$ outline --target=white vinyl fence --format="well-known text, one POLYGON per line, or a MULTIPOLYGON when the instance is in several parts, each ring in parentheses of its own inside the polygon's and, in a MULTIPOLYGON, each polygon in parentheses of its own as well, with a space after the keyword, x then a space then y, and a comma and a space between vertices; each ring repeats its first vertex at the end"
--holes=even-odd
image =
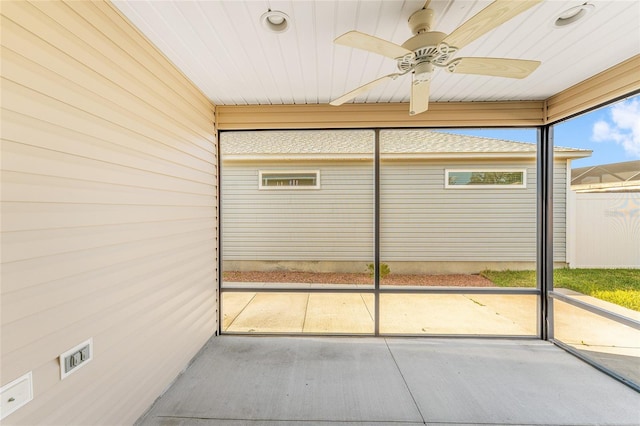
POLYGON ((572 212, 568 212, 568 241, 570 245, 568 260, 571 268, 640 268, 640 193, 576 193, 571 191, 569 196, 572 212))

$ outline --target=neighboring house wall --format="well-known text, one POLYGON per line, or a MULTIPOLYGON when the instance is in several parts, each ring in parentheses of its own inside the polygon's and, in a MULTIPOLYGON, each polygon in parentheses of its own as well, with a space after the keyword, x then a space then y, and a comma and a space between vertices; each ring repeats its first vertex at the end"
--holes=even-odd
POLYGON ((2 2, 2 282, 1 381, 3 385, 32 370, 35 399, 3 420, 3 424, 132 424, 167 387, 217 329, 216 147, 213 107, 204 96, 131 26, 108 2, 15 2, 2 2), (61 381, 57 356, 89 338, 94 338, 94 360, 61 381))
MULTIPOLYGON (((536 256, 536 167, 534 162, 500 161, 469 162, 453 161, 444 163, 404 162, 390 162, 381 164, 381 260, 385 262, 463 262, 468 264, 467 272, 480 270, 486 267, 519 269, 534 267, 536 256), (467 169, 476 167, 501 169, 524 168, 527 174, 527 189, 509 188, 483 189, 469 188, 459 189, 445 188, 445 169, 467 169)), ((559 263, 565 262, 565 209, 566 161, 557 161, 554 165, 554 260, 559 263)), ((433 265, 426 270, 446 272, 460 269, 461 265, 452 265, 451 270, 439 265, 433 265)))
MULTIPOLYGON (((518 161, 429 161, 383 160, 380 167, 381 261, 391 263, 393 272, 477 272, 485 268, 531 269, 536 267, 536 168, 534 160, 518 161), (463 169, 472 167, 526 168, 527 189, 445 189, 445 169, 463 169)), ((335 161, 317 161, 251 162, 223 161, 222 172, 223 245, 225 270, 282 269, 290 268, 299 270, 363 272, 367 263, 373 260, 374 203, 373 162, 335 161), (320 170, 321 189, 258 189, 259 170, 320 170)), ((561 265, 565 263, 566 207, 566 161, 556 161, 554 165, 554 258, 561 265)))
POLYGON ((292 263, 277 264, 282 261, 303 262, 324 262, 316 265, 304 264, 303 269, 316 267, 320 270, 351 270, 354 262, 373 262, 374 197, 373 176, 373 161, 321 162, 276 162, 224 163, 221 170, 222 182, 222 242, 225 255, 225 270, 264 268, 268 265, 256 261, 271 262, 270 268, 295 267, 292 263), (258 189, 259 170, 320 170, 320 189, 258 189))
POLYGON ((574 251, 569 260, 570 266, 577 268, 640 268, 640 192, 624 193, 579 193, 571 192, 570 196, 574 205, 574 215, 575 219, 569 234, 574 251))

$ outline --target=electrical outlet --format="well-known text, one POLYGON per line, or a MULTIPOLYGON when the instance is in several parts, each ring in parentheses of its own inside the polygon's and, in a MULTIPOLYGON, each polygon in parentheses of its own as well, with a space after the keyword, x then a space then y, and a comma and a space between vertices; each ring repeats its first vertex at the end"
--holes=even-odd
POLYGON ((3 419, 33 399, 33 391, 32 372, 28 372, 28 373, 13 381, 7 384, 0 389, 0 420, 3 419))
POLYGON ((65 352, 59 356, 61 379, 63 379, 90 361, 93 357, 93 342, 91 338, 65 352))

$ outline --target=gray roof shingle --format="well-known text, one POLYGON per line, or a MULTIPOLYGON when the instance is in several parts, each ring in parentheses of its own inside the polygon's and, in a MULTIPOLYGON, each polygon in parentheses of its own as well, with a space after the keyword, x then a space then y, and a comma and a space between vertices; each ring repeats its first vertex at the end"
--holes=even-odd
MULTIPOLYGON (((309 156, 335 157, 342 155, 349 157, 365 154, 372 157, 374 132, 370 130, 298 130, 294 131, 253 131, 223 132, 220 137, 221 154, 235 158, 250 157, 257 159, 261 157, 267 158, 309 156)), ((518 157, 524 154, 535 155, 537 148, 535 144, 482 137, 463 135, 425 130, 380 130, 380 149, 382 154, 395 154, 404 156, 413 155, 421 157, 427 154, 488 154, 495 154, 504 158, 507 153, 518 157)), ((569 154, 573 157, 588 157, 592 151, 571 148, 555 147, 555 152, 569 154)))

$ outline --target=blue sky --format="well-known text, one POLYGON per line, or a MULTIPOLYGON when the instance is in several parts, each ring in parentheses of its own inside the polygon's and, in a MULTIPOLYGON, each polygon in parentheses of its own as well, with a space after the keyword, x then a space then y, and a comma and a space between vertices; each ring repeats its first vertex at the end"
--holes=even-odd
MULTIPOLYGON (((640 94, 608 106, 601 108, 566 121, 555 126, 554 131, 554 145, 576 148, 588 149, 593 151, 592 156, 587 158, 573 161, 571 166, 578 167, 636 160, 640 160, 640 94)), ((467 130, 453 130, 451 132, 518 141, 536 143, 536 129, 469 129, 467 130)))

